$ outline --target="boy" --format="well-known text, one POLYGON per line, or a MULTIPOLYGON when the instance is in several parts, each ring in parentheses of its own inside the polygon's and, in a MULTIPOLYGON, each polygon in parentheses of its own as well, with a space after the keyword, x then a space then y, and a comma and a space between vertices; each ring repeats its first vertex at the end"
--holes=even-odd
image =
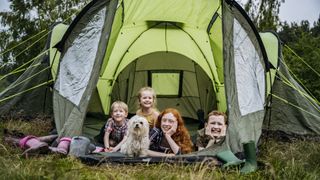
POLYGON ((198 151, 209 147, 216 144, 221 145, 224 140, 226 135, 227 121, 227 117, 225 113, 217 111, 213 111, 208 114, 208 118, 203 129, 198 130, 198 132, 196 142, 196 146, 198 147, 198 151))
POLYGON ((108 152, 115 152, 119 150, 124 141, 125 141, 128 128, 127 124, 128 122, 127 116, 128 114, 128 106, 123 102, 119 101, 115 101, 111 106, 111 118, 108 119, 105 125, 104 142, 105 151, 108 152))

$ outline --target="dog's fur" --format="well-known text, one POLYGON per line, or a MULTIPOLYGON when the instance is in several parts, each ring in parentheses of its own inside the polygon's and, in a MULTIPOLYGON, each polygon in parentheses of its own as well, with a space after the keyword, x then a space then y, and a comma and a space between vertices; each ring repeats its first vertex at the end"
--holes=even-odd
POLYGON ((136 115, 129 120, 128 125, 128 132, 126 141, 121 145, 121 149, 120 152, 125 154, 131 157, 143 157, 148 155, 147 151, 149 148, 150 143, 149 136, 149 124, 146 119, 146 118, 136 115))

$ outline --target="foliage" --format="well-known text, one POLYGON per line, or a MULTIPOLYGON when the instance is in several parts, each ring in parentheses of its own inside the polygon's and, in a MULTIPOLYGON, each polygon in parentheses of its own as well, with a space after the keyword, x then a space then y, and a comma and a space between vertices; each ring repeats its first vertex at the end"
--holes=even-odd
MULTIPOLYGON (((64 157, 54 154, 25 158, 20 155, 22 151, 16 147, 12 147, 0 140, 0 169, 1 179, 317 179, 320 175, 320 144, 316 142, 297 141, 290 143, 278 142, 271 140, 267 142, 263 140, 259 150, 258 160, 260 165, 258 171, 247 175, 241 175, 238 168, 234 168, 227 170, 223 170, 219 167, 204 163, 188 165, 172 164, 133 164, 129 165, 119 164, 103 164, 99 166, 90 166, 83 164, 80 160, 70 157, 64 157)), ((51 126, 49 122, 39 118, 28 122, 21 120, 8 120, 0 122, 0 132, 2 132, 3 128, 16 129, 27 134, 46 135, 51 126)))
POLYGON ((49 32, 50 26, 59 21, 70 23, 72 18, 88 0, 45 0, 47 1, 31 0, 27 1, 21 0, 9 0, 10 4, 10 11, 4 12, 0 12, 0 23, 4 28, 0 30, 0 37, 1 41, 0 48, 0 52, 6 52, 0 54, 0 74, 4 74, 16 67, 31 59, 41 52, 46 42, 46 37, 49 32), (27 42, 8 52, 5 51, 14 47, 25 40, 29 40, 27 42), (27 47, 32 46, 32 49, 27 47), (28 38, 33 37, 32 40, 28 38))
POLYGON ((311 28, 308 21, 302 21, 300 24, 296 23, 291 23, 290 25, 286 22, 280 23, 278 15, 279 13, 281 3, 284 3, 284 0, 260 0, 258 1, 248 0, 244 7, 244 8, 260 31, 270 30, 277 31, 281 40, 281 41, 290 48, 284 47, 282 53, 285 61, 296 80, 308 90, 309 94, 313 94, 316 99, 320 100, 320 60, 319 62, 320 56, 320 16, 317 22, 315 22, 313 27, 311 28))
POLYGON ((305 85, 306 89, 312 94, 320 101, 320 60, 320 21, 320 16, 318 21, 314 23, 314 27, 310 27, 309 21, 303 21, 299 24, 295 23, 291 23, 291 25, 284 23, 282 26, 282 30, 278 32, 280 37, 284 44, 291 48, 284 47, 283 50, 284 60, 289 67, 289 68, 296 77, 301 84, 305 85))
POLYGON ((283 0, 261 0, 257 1, 253 0, 248 0, 248 1, 244 6, 245 11, 246 11, 251 18, 252 20, 257 26, 260 31, 268 30, 272 30, 276 31, 279 24, 279 17, 278 17, 280 5, 285 1, 283 0))

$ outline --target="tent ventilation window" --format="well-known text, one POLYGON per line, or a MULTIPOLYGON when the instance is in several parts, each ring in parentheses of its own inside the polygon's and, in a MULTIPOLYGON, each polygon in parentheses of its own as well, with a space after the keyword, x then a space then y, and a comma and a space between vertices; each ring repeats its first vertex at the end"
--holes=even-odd
POLYGON ((183 96, 182 95, 182 89, 183 71, 176 71, 172 70, 166 71, 161 70, 159 71, 148 71, 148 85, 153 88, 156 92, 158 97, 168 98, 172 97, 174 98, 183 96))

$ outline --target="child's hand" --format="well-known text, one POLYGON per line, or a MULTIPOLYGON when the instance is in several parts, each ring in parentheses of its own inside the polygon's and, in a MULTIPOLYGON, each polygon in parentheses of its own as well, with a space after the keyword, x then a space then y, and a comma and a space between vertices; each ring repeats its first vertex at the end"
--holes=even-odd
POLYGON ((213 138, 214 138, 212 134, 211 127, 210 126, 206 126, 205 129, 205 135, 207 135, 213 138))
POLYGON ((170 136, 171 136, 176 132, 178 124, 178 122, 174 122, 174 123, 170 129, 168 131, 164 132, 166 134, 170 136))
POLYGON ((226 136, 226 132, 227 126, 224 126, 221 130, 221 134, 220 138, 222 136, 226 136))
POLYGON ((108 147, 110 148, 105 148, 104 151, 107 152, 112 152, 113 148, 114 147, 108 147))

